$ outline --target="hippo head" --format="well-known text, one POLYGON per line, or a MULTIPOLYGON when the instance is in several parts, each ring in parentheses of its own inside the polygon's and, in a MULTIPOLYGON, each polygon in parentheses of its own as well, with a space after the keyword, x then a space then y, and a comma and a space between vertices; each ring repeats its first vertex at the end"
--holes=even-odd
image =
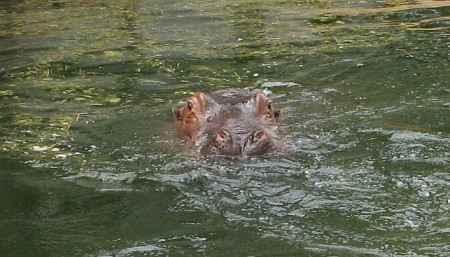
POLYGON ((199 92, 196 93, 189 98, 185 106, 174 111, 176 119, 175 126, 179 136, 187 142, 195 147, 200 154, 205 155, 252 156, 257 156, 269 153, 279 146, 279 139, 277 133, 276 120, 279 115, 279 111, 275 110, 272 102, 267 96, 260 92, 252 93, 242 90, 220 90, 209 95, 199 92))

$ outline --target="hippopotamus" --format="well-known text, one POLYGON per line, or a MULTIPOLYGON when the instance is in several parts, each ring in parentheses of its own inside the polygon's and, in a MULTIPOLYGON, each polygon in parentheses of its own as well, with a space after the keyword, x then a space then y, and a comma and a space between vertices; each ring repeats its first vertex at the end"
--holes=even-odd
POLYGON ((277 121, 281 111, 275 109, 273 102, 263 93, 240 89, 225 89, 208 94, 201 92, 197 92, 190 96, 185 105, 178 109, 174 109, 175 121, 174 127, 179 137, 203 156, 214 155, 237 156, 245 156, 249 157, 266 155, 274 151, 280 147, 280 141, 277 130, 277 121))

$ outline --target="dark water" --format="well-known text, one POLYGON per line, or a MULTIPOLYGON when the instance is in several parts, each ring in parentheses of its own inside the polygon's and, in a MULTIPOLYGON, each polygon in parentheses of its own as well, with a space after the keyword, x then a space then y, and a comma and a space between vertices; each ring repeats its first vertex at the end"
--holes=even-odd
POLYGON ((450 90, 449 45, 450 1, 124 1, 0 1, 0 256, 446 256, 450 256, 450 90), (175 139, 171 130, 172 108, 183 102, 192 91, 210 92, 222 88, 254 88, 265 90, 281 110, 283 116, 281 128, 286 150, 268 159, 198 158, 175 139))

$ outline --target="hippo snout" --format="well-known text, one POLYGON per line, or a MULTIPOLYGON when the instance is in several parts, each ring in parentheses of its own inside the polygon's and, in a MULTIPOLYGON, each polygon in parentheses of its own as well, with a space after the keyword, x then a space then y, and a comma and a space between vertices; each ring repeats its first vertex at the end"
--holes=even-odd
POLYGON ((267 135, 264 131, 255 131, 249 135, 242 146, 242 155, 247 156, 254 156, 261 155, 265 154, 271 150, 272 150, 272 138, 267 135))
POLYGON ((273 143, 273 139, 263 131, 259 130, 246 134, 237 134, 224 130, 222 130, 215 134, 215 136, 209 136, 209 142, 203 144, 201 151, 202 155, 210 155, 212 154, 217 155, 240 156, 254 156, 263 155, 271 151, 275 145, 273 143))

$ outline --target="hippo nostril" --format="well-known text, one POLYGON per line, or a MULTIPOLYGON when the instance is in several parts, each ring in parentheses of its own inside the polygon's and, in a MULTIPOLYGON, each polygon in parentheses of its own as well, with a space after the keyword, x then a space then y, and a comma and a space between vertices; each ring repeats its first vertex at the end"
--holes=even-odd
POLYGON ((244 143, 242 150, 243 155, 246 156, 252 156, 261 155, 267 153, 272 147, 273 142, 271 137, 263 131, 255 131, 249 135, 244 143))
POLYGON ((226 140, 230 137, 229 136, 228 132, 224 131, 220 131, 217 135, 217 139, 220 140, 226 140))
POLYGON ((262 131, 257 131, 253 133, 252 137, 252 141, 253 143, 264 140, 267 138, 266 134, 262 131))
POLYGON ((219 154, 231 154, 233 149, 233 140, 232 135, 228 134, 230 133, 226 131, 221 131, 217 133, 215 140, 215 146, 214 146, 219 154))

